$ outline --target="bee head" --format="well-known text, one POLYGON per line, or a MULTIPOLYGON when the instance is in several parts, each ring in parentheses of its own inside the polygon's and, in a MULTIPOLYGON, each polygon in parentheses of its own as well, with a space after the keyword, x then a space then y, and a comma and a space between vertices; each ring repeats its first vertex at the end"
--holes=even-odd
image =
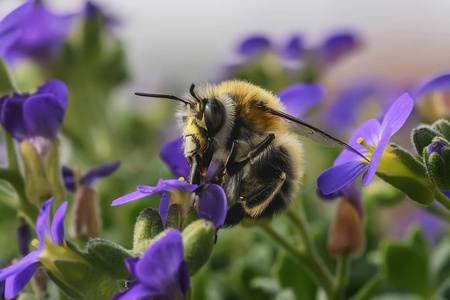
POLYGON ((222 128, 225 120, 225 109, 223 104, 215 97, 198 97, 194 91, 195 86, 193 84, 190 89, 190 94, 193 99, 187 106, 188 113, 182 117, 184 125, 184 153, 191 167, 191 182, 198 183, 205 174, 211 161, 216 146, 214 139, 216 135, 222 128))

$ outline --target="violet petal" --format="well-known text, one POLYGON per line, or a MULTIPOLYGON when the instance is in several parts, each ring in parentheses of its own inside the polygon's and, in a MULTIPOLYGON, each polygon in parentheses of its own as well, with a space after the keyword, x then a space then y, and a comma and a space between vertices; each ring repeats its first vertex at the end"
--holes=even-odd
POLYGON ((38 238, 38 249, 39 251, 43 249, 46 236, 50 235, 50 210, 53 198, 47 200, 42 206, 38 215, 36 223, 36 231, 38 238))
POLYGON ((363 177, 362 184, 363 186, 367 186, 372 180, 375 174, 382 155, 386 147, 389 142, 389 140, 392 135, 389 128, 384 131, 378 144, 372 156, 369 167, 367 171, 364 175, 363 177))
POLYGON ((64 108, 62 108, 54 96, 50 94, 37 94, 32 96, 24 103, 23 110, 23 116, 28 135, 29 137, 41 136, 49 139, 53 141, 56 139, 64 118, 65 112, 64 108))
MULTIPOLYGON (((371 119, 363 124, 355 130, 350 139, 348 143, 351 146, 356 150, 363 154, 367 154, 368 152, 362 145, 357 142, 358 138, 362 138, 369 146, 374 147, 378 144, 381 127, 380 123, 376 119, 371 119)), ((336 166, 352 160, 362 160, 362 158, 355 153, 348 150, 343 150, 334 162, 333 166, 336 166)))
POLYGON ((12 98, 6 98, 3 104, 1 114, 1 122, 4 127, 16 140, 21 141, 27 137, 27 131, 23 115, 23 106, 29 95, 24 95, 14 94, 12 98))
POLYGON ((167 194, 162 194, 161 197, 159 208, 159 213, 163 223, 164 228, 165 226, 167 217, 169 209, 170 202, 169 197, 167 194))
POLYGON ((223 189, 219 185, 213 184, 209 184, 203 188, 199 201, 198 212, 200 218, 209 221, 211 221, 216 229, 221 226, 222 226, 225 220, 227 212, 227 200, 226 195, 223 189))
POLYGON ((348 183, 357 177, 365 170, 368 168, 368 165, 362 162, 358 161, 350 161, 343 164, 335 166, 327 170, 320 175, 317 180, 317 184, 319 188, 325 195, 330 194, 340 189, 348 183))
POLYGON ((381 125, 381 130, 382 132, 389 128, 390 128, 390 132, 391 136, 395 134, 403 125, 412 111, 414 103, 413 99, 406 93, 405 93, 396 100, 385 114, 383 121, 381 125))
POLYGON ((171 298, 172 295, 177 295, 181 292, 184 293, 183 288, 187 284, 179 282, 180 277, 177 273, 182 272, 186 273, 186 274, 181 277, 185 280, 190 280, 187 274, 187 267, 181 267, 185 266, 184 257, 184 253, 181 232, 174 230, 169 230, 164 236, 153 244, 146 251, 141 259, 136 265, 137 280, 145 284, 145 286, 151 290, 156 291, 161 295, 171 298))
POLYGON ((177 177, 181 177, 188 178, 190 171, 190 167, 184 155, 183 146, 183 138, 179 138, 175 140, 168 143, 163 146, 160 152, 160 156, 162 160, 166 163, 173 174, 177 177))
POLYGON ((65 240, 64 231, 64 219, 67 206, 67 201, 66 201, 58 208, 55 214, 52 222, 51 231, 51 237, 54 244, 60 245, 64 244, 65 240))
POLYGON ((54 96, 56 100, 64 110, 65 110, 67 106, 68 94, 68 89, 67 87, 62 81, 53 79, 48 81, 41 86, 39 88, 36 94, 50 94, 54 96))
POLYGON ((288 41, 286 45, 282 50, 281 55, 284 59, 291 60, 297 60, 301 59, 305 51, 303 43, 301 36, 297 35, 293 35, 288 41))
POLYGON ((62 174, 64 185, 67 191, 74 193, 75 191, 75 176, 74 171, 70 168, 66 166, 63 166, 62 169, 62 174))
POLYGON ((324 94, 324 90, 322 86, 318 84, 294 84, 284 89, 277 94, 281 101, 285 107, 287 113, 295 117, 300 117, 303 113, 316 104, 317 104, 324 94))
POLYGON ((121 197, 117 199, 112 202, 111 206, 117 206, 125 204, 142 198, 145 197, 149 196, 149 194, 148 193, 144 193, 137 191, 134 192, 129 194, 121 197))
POLYGON ((81 185, 90 186, 97 180, 108 176, 118 169, 120 165, 120 161, 119 161, 108 164, 102 165, 96 168, 91 170, 87 173, 80 179, 80 183, 81 185))
POLYGON ((4 18, 0 22, 0 57, 6 59, 6 55, 9 48, 20 38, 21 34, 21 30, 20 25, 30 14, 34 6, 34 2, 35 1, 31 0, 26 2, 11 12, 4 18))
POLYGON ((324 42, 319 49, 320 55, 324 63, 328 64, 336 62, 339 59, 348 54, 357 48, 360 44, 356 36, 352 33, 337 33, 339 34, 334 34, 328 37, 324 42))
POLYGON ((0 271, 0 281, 6 280, 5 285, 5 296, 7 299, 11 299, 15 297, 25 286, 29 281, 34 274, 41 265, 38 259, 39 253, 38 251, 34 251, 29 254, 17 263, 0 271))
POLYGON ((429 93, 436 92, 446 92, 450 91, 450 73, 444 73, 442 74, 436 75, 431 78, 426 79, 424 82, 420 83, 418 87, 415 90, 413 95, 416 100, 419 98, 424 96, 429 93))
POLYGON ((240 55, 248 57, 253 57, 259 55, 268 50, 271 48, 271 44, 268 38, 259 35, 255 35, 249 37, 242 41, 242 42, 239 46, 237 51, 240 55))
POLYGON ((130 289, 127 290, 117 294, 112 297, 111 300, 121 300, 140 299, 144 299, 151 298, 151 296, 155 296, 159 294, 153 290, 148 288, 146 285, 138 283, 138 284, 133 285, 130 289))

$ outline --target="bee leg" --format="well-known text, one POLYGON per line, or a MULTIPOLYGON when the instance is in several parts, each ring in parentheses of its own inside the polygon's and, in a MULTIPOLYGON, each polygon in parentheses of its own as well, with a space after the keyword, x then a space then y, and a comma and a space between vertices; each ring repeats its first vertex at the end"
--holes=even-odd
POLYGON ((237 140, 233 142, 232 148, 225 165, 225 172, 230 176, 234 175, 244 168, 247 164, 253 160, 260 154, 267 149, 274 139, 276 135, 270 134, 261 142, 242 159, 236 162, 237 148, 236 144, 239 142, 237 140))
POLYGON ((233 141, 232 147, 223 167, 217 170, 215 174, 208 182, 209 183, 222 184, 224 175, 232 176, 239 172, 243 168, 265 150, 266 150, 276 136, 274 134, 270 134, 251 151, 247 155, 246 157, 236 162, 237 153, 239 142, 238 140, 233 141))
MULTIPOLYGON (((254 192, 251 196, 247 197, 240 196, 241 201, 232 205, 228 210, 226 218, 224 224, 225 227, 228 227, 236 225, 246 217, 254 218, 259 216, 264 217, 267 216, 261 216, 265 211, 279 191, 286 179, 286 174, 282 173, 278 180, 273 180, 270 184, 266 185, 259 189, 254 192)), ((272 212, 270 216, 274 213, 272 212)), ((279 211, 280 209, 276 210, 279 211)))

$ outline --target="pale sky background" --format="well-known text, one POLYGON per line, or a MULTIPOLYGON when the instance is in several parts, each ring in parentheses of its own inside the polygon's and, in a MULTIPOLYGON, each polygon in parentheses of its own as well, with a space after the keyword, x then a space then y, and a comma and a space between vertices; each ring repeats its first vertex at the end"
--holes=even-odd
MULTIPOLYGON (((204 0, 165 1, 147 0, 97 0, 109 13, 117 15, 122 22, 122 27, 116 31, 128 47, 128 59, 131 65, 132 80, 126 89, 149 91, 168 80, 180 85, 183 90, 193 82, 197 83, 212 80, 219 67, 231 54, 240 38, 251 33, 263 33, 282 43, 291 33, 300 33, 304 35, 308 44, 315 45, 328 33, 341 29, 350 29, 360 34, 365 46, 363 50, 341 63, 328 75, 327 80, 332 84, 343 83, 366 76, 377 77, 399 81, 416 81, 440 71, 450 70, 450 1, 399 0, 363 1, 358 0, 340 1, 304 1, 282 0, 273 1, 255 0, 224 0, 220 1, 204 0)), ((76 11, 83 6, 84 1, 76 0, 71 1, 52 0, 46 1, 55 11, 64 12, 76 11)), ((22 2, 12 0, 0 0, 0 18, 22 2)))

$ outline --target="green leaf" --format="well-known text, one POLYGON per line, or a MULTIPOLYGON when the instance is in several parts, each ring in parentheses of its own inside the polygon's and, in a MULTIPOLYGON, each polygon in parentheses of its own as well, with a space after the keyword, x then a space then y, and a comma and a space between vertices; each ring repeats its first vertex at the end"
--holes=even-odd
POLYGON ((14 92, 18 92, 18 89, 11 75, 5 62, 0 58, 0 96, 1 96, 14 93, 14 92))
POLYGON ((131 280, 132 278, 123 260, 132 256, 130 254, 126 249, 119 245, 109 241, 98 238, 90 240, 87 246, 87 252, 92 262, 94 262, 96 267, 113 278, 118 279, 131 280))
POLYGON ((430 256, 429 255, 429 251, 428 244, 427 240, 420 227, 418 226, 413 226, 410 230, 409 232, 408 239, 409 244, 416 250, 420 253, 421 253, 426 257, 430 256))
POLYGON ((415 294, 427 299, 432 299, 433 289, 428 268, 428 260, 426 254, 418 249, 417 247, 393 242, 385 245, 382 252, 383 258, 383 268, 386 274, 387 279, 396 285, 407 291, 415 294))
POLYGON ((308 273, 301 264, 291 258, 291 257, 284 254, 280 254, 275 273, 278 280, 280 282, 280 286, 284 289, 288 288, 292 290, 296 297, 296 299, 307 300, 312 300, 316 299, 317 287, 316 285, 308 273))
POLYGON ((411 177, 401 177, 389 176, 381 173, 377 173, 378 177, 379 177, 388 183, 400 190, 404 193, 412 200, 422 205, 429 206, 434 200, 434 189, 430 189, 429 187, 424 185, 422 182, 415 179, 411 177))
POLYGON ((433 252, 430 263, 431 267, 431 273, 433 277, 436 281, 437 285, 442 285, 446 280, 450 279, 450 238, 447 237, 440 242, 437 246, 433 252))
POLYGON ((66 295, 75 299, 98 300, 108 300, 115 294, 119 292, 117 282, 116 280, 103 273, 99 272, 95 269, 90 264, 82 263, 78 261, 62 260, 55 261, 55 266, 58 271, 58 275, 48 272, 49 276, 66 295))

